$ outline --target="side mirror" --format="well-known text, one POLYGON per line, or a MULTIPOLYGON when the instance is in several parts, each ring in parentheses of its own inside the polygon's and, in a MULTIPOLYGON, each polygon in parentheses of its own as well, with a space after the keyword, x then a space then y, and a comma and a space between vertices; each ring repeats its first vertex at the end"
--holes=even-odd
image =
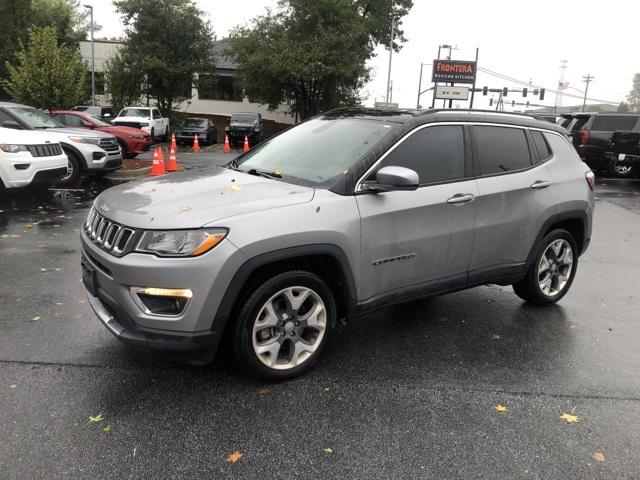
POLYGON ((7 120, 2 123, 2 127, 7 128, 19 130, 22 130, 23 128, 20 124, 16 122, 11 120, 7 120))
POLYGON ((419 185, 419 175, 413 170, 404 167, 396 166, 388 166, 380 169, 376 175, 376 181, 368 184, 368 190, 380 192, 402 190, 416 190, 419 185))

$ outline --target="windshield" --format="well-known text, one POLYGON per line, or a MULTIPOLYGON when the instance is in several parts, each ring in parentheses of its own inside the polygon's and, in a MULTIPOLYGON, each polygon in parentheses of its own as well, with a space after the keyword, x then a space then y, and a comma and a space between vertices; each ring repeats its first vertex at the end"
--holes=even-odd
POLYGON ((50 116, 41 111, 31 107, 7 107, 8 110, 17 117, 30 128, 35 129, 39 129, 59 127, 64 127, 64 125, 50 116))
POLYGON ((92 114, 89 114, 90 118, 91 116, 91 120, 96 126, 103 127, 109 127, 113 125, 109 123, 101 120, 101 119, 96 116, 92 114))
POLYGON ((180 127, 186 128, 201 127, 206 127, 207 125, 207 120, 203 119, 185 119, 180 125, 180 127))
POLYGON ((246 123, 251 123, 257 121, 258 119, 257 115, 253 114, 232 114, 231 118, 231 122, 246 123))
POLYGON ((285 180, 310 186, 328 188, 366 153, 392 131, 396 128, 396 124, 376 121, 348 118, 335 119, 317 118, 302 123, 257 146, 237 160, 236 166, 243 171, 255 170, 281 175, 285 180))
POLYGON ((150 115, 150 111, 149 109, 139 108, 125 108, 120 112, 119 116, 122 117, 143 117, 148 118, 150 115))

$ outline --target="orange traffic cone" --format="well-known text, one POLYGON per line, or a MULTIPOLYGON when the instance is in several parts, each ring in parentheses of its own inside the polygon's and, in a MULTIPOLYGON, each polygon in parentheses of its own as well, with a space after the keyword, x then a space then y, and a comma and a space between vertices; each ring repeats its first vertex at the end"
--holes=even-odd
POLYGON ((159 147, 154 150, 153 158, 152 167, 150 175, 153 176, 159 176, 165 174, 164 162, 162 159, 161 153, 159 147))
POLYGON ((245 135, 243 148, 243 152, 247 152, 251 149, 250 148, 247 135, 245 135))
POLYGON ((229 135, 225 134, 224 147, 224 149, 223 149, 225 153, 230 153, 231 151, 231 149, 228 136, 229 135))
POLYGON ((167 171, 170 172, 178 171, 179 169, 176 159, 176 150, 173 144, 172 145, 170 150, 169 159, 166 166, 167 171))
POLYGON ((198 136, 196 133, 194 136, 193 149, 196 153, 199 152, 200 148, 199 143, 198 136))
POLYGON ((177 150, 177 145, 175 135, 175 133, 172 134, 171 143, 171 148, 174 152, 175 153, 176 148, 177 150))

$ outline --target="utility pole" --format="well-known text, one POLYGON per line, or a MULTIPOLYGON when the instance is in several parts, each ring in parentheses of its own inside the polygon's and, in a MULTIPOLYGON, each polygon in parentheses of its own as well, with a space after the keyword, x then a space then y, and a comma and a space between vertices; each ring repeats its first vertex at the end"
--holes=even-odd
MULTIPOLYGON (((433 89, 433 94, 431 108, 433 109, 435 106, 435 104, 437 88, 438 83, 436 82, 434 82, 433 89)), ((440 44, 438 48, 438 53, 437 60, 439 60, 440 59, 441 51, 442 46, 440 44)))
POLYGON ((420 109, 420 105, 421 87, 422 77, 423 71, 423 67, 424 63, 421 62, 420 68, 420 72, 418 89, 417 100, 416 109, 420 109))
POLYGON ((586 107, 587 94, 588 92, 589 83, 594 80, 595 77, 594 77, 589 74, 586 74, 588 75, 582 77, 584 82, 586 83, 584 97, 582 109, 582 112, 584 112, 586 107))
POLYGON ((471 96, 470 104, 469 108, 473 110, 473 106, 475 94, 476 85, 477 69, 479 53, 479 49, 477 46, 476 50, 475 65, 476 72, 475 73, 474 80, 472 85, 471 96))
POLYGON ((389 103, 391 79, 392 56, 394 39, 395 20, 392 14, 391 21, 390 41, 389 46, 389 56, 388 75, 386 95, 386 103, 389 103))
POLYGON ((94 40, 94 24, 93 5, 84 5, 84 8, 87 8, 90 12, 90 28, 91 50, 91 80, 92 102, 92 106, 95 106, 95 63, 94 40))
POLYGON ((556 93, 554 106, 555 104, 554 112, 557 113, 557 109, 562 106, 562 92, 569 85, 564 83, 565 75, 568 62, 567 60, 562 60, 560 63, 560 74, 558 84, 558 92, 556 93))

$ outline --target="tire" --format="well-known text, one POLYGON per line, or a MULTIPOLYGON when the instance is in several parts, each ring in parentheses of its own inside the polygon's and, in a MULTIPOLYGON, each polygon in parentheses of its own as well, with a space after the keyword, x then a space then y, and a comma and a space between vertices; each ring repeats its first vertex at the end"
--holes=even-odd
POLYGON ((233 354, 238 365, 251 376, 259 380, 271 382, 289 380, 302 375, 313 368, 329 340, 337 317, 336 303, 330 288, 321 278, 314 274, 304 271, 289 271, 272 277, 248 292, 248 298, 239 313, 231 330, 233 354), (305 294, 303 299, 297 298, 305 294))
POLYGON ((121 149, 122 157, 128 159, 135 158, 136 154, 129 152, 126 145, 123 141, 118 141, 119 144, 121 149))
POLYGON ((169 126, 165 127, 165 131, 163 136, 162 139, 164 142, 168 141, 169 137, 169 132, 168 127, 169 126))
POLYGON ((620 178, 627 178, 632 177, 633 173, 633 167, 630 165, 615 160, 611 160, 608 165, 608 173, 615 177, 620 178))
POLYGON ((539 306, 546 306, 554 304, 564 297, 569 290, 575 277, 578 265, 578 253, 577 244, 572 234, 563 229, 556 229, 547 234, 536 248, 533 261, 530 266, 524 279, 512 286, 517 295, 528 303, 539 306), (552 245, 562 247, 558 250, 559 258, 553 259, 557 254, 552 245), (543 261, 547 261, 548 269, 543 271, 543 261), (549 263, 550 256, 552 259, 549 263))
POLYGON ((63 148, 64 153, 67 155, 68 161, 67 175, 55 183, 59 186, 68 186, 72 185, 80 178, 81 172, 81 164, 77 154, 73 151, 67 148, 63 148))
POLYGON ((155 141, 155 130, 153 126, 150 131, 150 136, 153 142, 154 139, 155 141))

